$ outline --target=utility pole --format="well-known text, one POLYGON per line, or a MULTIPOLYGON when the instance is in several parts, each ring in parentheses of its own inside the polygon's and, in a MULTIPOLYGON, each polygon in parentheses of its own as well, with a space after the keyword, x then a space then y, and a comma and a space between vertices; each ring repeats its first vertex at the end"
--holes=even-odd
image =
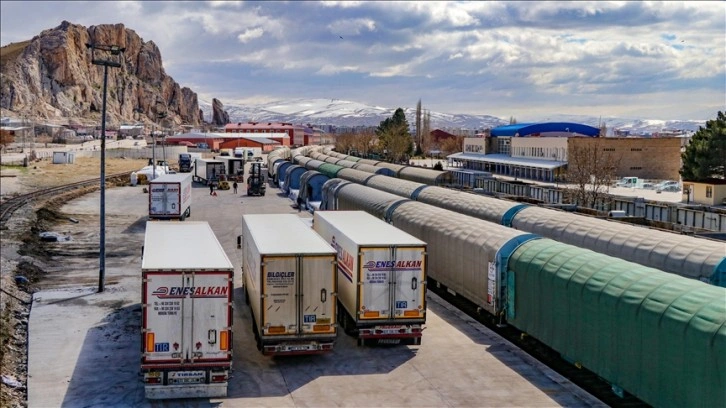
POLYGON ((93 65, 100 65, 104 67, 103 92, 101 127, 101 152, 100 175, 100 234, 99 281, 98 292, 104 292, 105 270, 105 140, 107 97, 107 85, 108 67, 121 68, 121 54, 126 50, 116 45, 110 45, 89 43, 85 45, 91 50, 91 61, 93 65), (95 54, 97 50, 101 51, 112 56, 112 59, 103 59, 95 54))

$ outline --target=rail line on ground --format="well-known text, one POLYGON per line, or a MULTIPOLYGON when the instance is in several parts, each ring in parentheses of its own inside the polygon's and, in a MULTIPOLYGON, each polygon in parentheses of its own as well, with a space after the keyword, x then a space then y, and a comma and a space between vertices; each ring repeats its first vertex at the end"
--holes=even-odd
MULTIPOLYGON (((100 177, 96 178, 72 183, 41 189, 14 197, 8 199, 0 204, 0 229, 5 229, 8 221, 12 217, 13 213, 25 205, 35 201, 40 201, 51 197, 60 193, 63 193, 82 188, 93 186, 100 183, 100 177)), ((105 176, 107 181, 128 176, 131 172, 124 172, 105 176)))

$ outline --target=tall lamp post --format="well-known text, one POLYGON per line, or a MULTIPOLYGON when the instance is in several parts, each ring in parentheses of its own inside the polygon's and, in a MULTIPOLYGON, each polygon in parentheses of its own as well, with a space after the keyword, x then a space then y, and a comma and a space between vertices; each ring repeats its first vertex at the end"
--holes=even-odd
POLYGON ((121 55, 126 49, 115 45, 111 45, 90 43, 85 45, 91 50, 91 61, 93 65, 99 65, 104 66, 103 94, 101 126, 101 150, 100 173, 100 244, 99 267, 99 281, 98 292, 104 292, 105 268, 105 141, 106 137, 105 130, 106 129, 107 85, 108 67, 121 68, 121 55), (102 51, 103 53, 112 57, 111 59, 104 59, 96 54, 96 51, 102 51))

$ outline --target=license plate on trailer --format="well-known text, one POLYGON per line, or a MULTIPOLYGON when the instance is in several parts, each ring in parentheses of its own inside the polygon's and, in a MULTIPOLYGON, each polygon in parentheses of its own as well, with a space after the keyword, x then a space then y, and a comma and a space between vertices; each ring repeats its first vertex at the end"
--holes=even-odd
POLYGON ((310 346, 304 345, 299 345, 297 346, 287 346, 287 351, 306 351, 310 349, 310 346))
POLYGON ((170 372, 168 377, 170 382, 178 384, 186 384, 203 383, 205 380, 205 371, 178 371, 176 372, 170 372))
POLYGON ((402 339, 379 339, 378 342, 378 344, 399 344, 401 340, 402 339))

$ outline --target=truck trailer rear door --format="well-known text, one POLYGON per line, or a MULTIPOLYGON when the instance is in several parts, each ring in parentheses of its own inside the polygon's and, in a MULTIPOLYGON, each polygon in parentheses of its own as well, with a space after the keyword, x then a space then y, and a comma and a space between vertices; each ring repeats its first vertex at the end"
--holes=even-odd
POLYGON ((394 318, 403 318, 407 319, 424 317, 425 303, 425 253, 424 248, 399 247, 392 249, 395 262, 393 269, 393 274, 395 278, 392 303, 394 312, 394 318))
POLYGON ((300 333, 311 334, 335 333, 334 322, 336 300, 334 294, 335 290, 336 268, 333 255, 321 256, 311 256, 299 256, 299 266, 300 276, 298 280, 299 306, 300 333))
POLYGON ((285 335, 297 333, 298 329, 297 302, 297 283, 298 273, 297 268, 298 259, 294 256, 266 256, 263 261, 262 280, 262 304, 261 317, 259 323, 262 329, 261 335, 285 335))
POLYGON ((394 261, 391 249, 386 247, 379 248, 367 248, 361 249, 360 264, 361 264, 359 282, 363 283, 359 287, 360 294, 359 298, 360 304, 360 320, 366 320, 387 319, 391 317, 392 310, 391 305, 391 287, 395 278, 391 274, 393 269, 394 261))
POLYGON ((145 363, 186 363, 218 361, 227 361, 229 357, 231 334, 231 285, 230 272, 206 273, 187 273, 171 274, 167 272, 148 272, 146 276, 145 301, 145 323, 144 355, 145 363))
POLYGON ((149 205, 150 205, 149 212, 152 215, 179 215, 180 211, 180 203, 181 197, 178 183, 152 183, 150 192, 149 205))

